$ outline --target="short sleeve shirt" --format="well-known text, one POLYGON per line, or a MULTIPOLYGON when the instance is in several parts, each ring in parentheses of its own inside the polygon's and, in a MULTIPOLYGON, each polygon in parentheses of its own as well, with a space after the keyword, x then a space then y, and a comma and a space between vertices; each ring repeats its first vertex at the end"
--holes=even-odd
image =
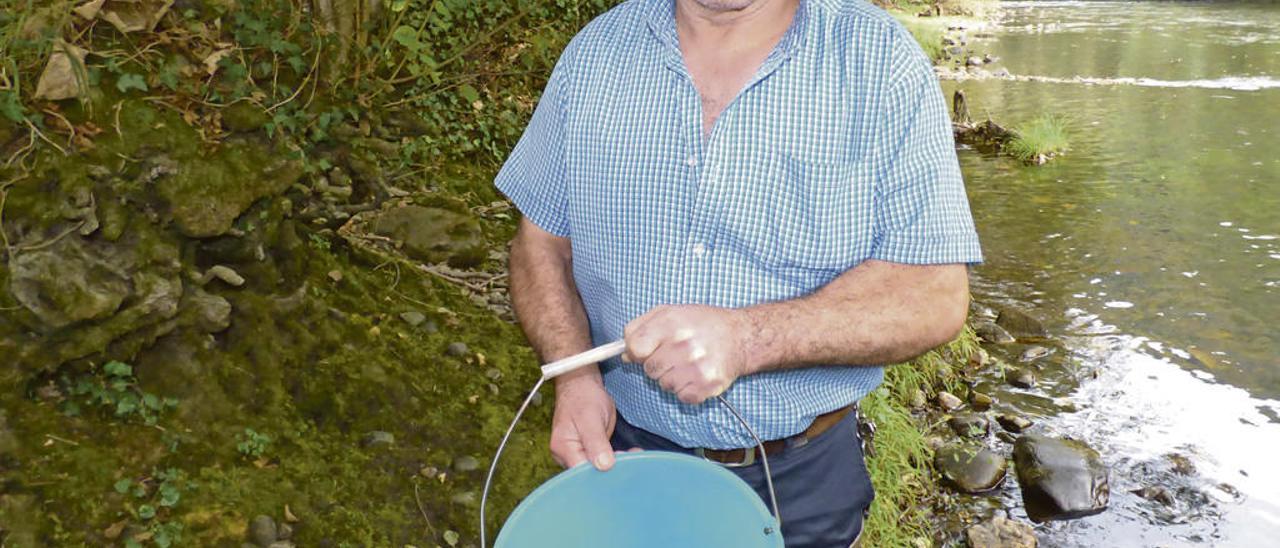
MULTIPOLYGON (((867 259, 909 264, 977 263, 982 257, 958 166, 949 118, 931 63, 908 33, 882 10, 855 0, 802 0, 791 26, 755 75, 725 109, 704 139, 700 99, 679 50, 672 0, 630 0, 599 17, 580 32, 561 55, 527 129, 496 178, 496 184, 534 225, 571 241, 573 273, 597 345, 622 338, 624 325, 658 304, 700 304, 734 308, 806 296, 867 259)), ((803 431, 815 416, 857 401, 882 382, 883 369, 877 364, 830 364, 824 366, 766 372, 740 378, 725 394, 764 439, 779 439, 803 431)), ((751 446, 751 437, 716 400, 688 406, 647 378, 640 367, 611 360, 601 364, 605 385, 625 420, 687 447, 729 448, 751 446)))

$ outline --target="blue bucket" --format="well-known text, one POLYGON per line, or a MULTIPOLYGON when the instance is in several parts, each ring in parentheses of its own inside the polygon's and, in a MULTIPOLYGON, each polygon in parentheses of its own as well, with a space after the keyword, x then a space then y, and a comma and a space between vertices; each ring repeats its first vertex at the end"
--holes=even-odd
POLYGON ((723 467, 700 458, 676 453, 654 451, 619 454, 614 468, 602 473, 586 462, 561 473, 539 487, 517 506, 498 535, 495 548, 670 548, 687 547, 710 548, 782 548, 784 543, 776 521, 760 498, 746 483, 723 467))

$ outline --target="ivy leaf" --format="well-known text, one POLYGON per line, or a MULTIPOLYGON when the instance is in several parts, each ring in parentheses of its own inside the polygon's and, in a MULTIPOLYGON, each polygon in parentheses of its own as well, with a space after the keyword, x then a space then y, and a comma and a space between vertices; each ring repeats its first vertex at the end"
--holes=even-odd
POLYGON ((132 367, 127 364, 117 361, 110 361, 104 365, 103 371, 111 376, 126 377, 132 375, 132 367))
POLYGON ((123 494, 127 493, 132 484, 132 480, 126 478, 118 481, 114 483, 114 488, 117 493, 123 494))
POLYGON ((393 0, 391 7, 392 12, 399 13, 405 10, 408 5, 408 0, 393 0))
POLYGON ((154 518, 156 514, 156 510, 154 506, 150 505, 141 505, 138 509, 138 514, 140 518, 144 520, 148 520, 154 518))
POLYGON ((402 25, 393 30, 392 37, 396 42, 410 50, 415 52, 423 48, 419 38, 417 31, 413 28, 406 25, 402 25))
POLYGON ((149 90, 144 77, 142 75, 134 73, 125 73, 120 75, 116 83, 117 90, 126 94, 129 90, 134 89, 145 92, 149 90))
POLYGON ((480 99, 479 93, 473 86, 466 84, 464 84, 459 87, 459 92, 468 103, 474 103, 480 99))
POLYGON ((446 530, 443 534, 443 538, 448 545, 452 547, 457 545, 460 537, 456 531, 450 530, 446 530))

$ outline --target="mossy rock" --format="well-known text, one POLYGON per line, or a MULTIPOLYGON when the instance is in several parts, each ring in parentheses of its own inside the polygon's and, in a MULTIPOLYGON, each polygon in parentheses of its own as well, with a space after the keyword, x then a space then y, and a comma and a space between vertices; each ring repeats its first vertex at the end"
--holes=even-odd
POLYGON ((271 116, 262 108, 246 101, 241 101, 224 108, 221 112, 223 126, 232 131, 243 132, 253 132, 261 129, 271 121, 271 116))
POLYGON ((172 175, 160 178, 156 183, 160 195, 167 203, 175 225, 183 235, 195 238, 208 238, 226 233, 241 214, 258 200, 282 193, 301 177, 302 165, 287 152, 270 149, 259 144, 240 142, 223 147, 211 155, 199 155, 168 164, 172 167, 172 175))
POLYGON ((475 219, 469 216, 438 208, 417 206, 404 206, 382 212, 370 221, 369 228, 373 232, 401 243, 403 251, 411 258, 430 263, 446 262, 453 266, 464 267, 474 266, 484 259, 485 245, 480 225, 475 219))

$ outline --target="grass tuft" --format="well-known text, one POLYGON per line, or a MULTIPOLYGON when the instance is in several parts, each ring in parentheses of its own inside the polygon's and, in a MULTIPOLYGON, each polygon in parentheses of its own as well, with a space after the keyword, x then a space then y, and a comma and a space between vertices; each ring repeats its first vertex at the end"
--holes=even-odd
POLYGON ((1014 137, 1007 142, 1003 148, 1006 153, 1021 161, 1029 163, 1043 163, 1049 159, 1068 150, 1069 146, 1068 121, 1066 117, 1050 114, 1043 114, 1029 122, 1013 129, 1014 137))
POLYGON ((946 22, 940 18, 922 18, 906 13, 895 11, 891 13, 912 35, 919 44, 924 52, 935 62, 942 59, 944 54, 943 36, 946 30, 946 22))
POLYGON ((911 416, 908 401, 917 388, 932 397, 940 389, 958 392, 959 383, 950 363, 965 363, 978 346, 976 335, 967 327, 955 340, 908 363, 887 368, 884 384, 861 401, 860 406, 865 415, 875 424, 874 453, 867 458, 867 467, 876 491, 876 498, 870 514, 864 524, 863 546, 915 546, 932 544, 932 526, 927 508, 930 497, 936 492, 930 452, 924 437, 925 426, 911 416))

